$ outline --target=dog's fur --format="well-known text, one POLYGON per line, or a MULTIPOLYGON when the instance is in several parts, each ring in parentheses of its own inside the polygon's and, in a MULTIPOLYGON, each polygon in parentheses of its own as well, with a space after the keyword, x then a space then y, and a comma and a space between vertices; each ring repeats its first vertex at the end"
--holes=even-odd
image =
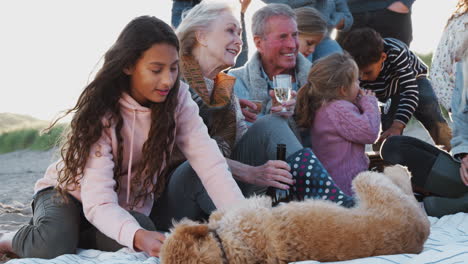
POLYGON ((402 165, 385 168, 384 173, 372 172, 361 172, 352 183, 357 199, 357 205, 353 208, 345 208, 329 201, 319 200, 308 200, 301 202, 293 202, 272 208, 270 197, 253 197, 234 207, 224 211, 218 210, 211 215, 208 223, 198 223, 188 220, 183 220, 177 224, 162 246, 161 253, 162 263, 208 263, 212 264, 223 263, 238 264, 255 263, 285 263, 304 260, 337 261, 380 255, 407 253, 420 253, 429 234, 430 223, 414 197, 411 187, 409 173, 402 165), (223 261, 223 254, 220 244, 211 230, 216 230, 221 240, 227 259, 223 261))

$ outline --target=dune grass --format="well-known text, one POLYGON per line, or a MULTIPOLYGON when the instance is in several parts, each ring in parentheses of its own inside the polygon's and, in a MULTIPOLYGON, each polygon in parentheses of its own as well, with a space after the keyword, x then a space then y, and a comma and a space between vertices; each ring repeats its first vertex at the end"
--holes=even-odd
POLYGON ((42 128, 26 128, 7 132, 0 134, 0 153, 6 153, 14 151, 26 149, 35 150, 47 150, 57 145, 61 135, 67 124, 59 124, 54 127, 47 133, 41 133, 42 128))

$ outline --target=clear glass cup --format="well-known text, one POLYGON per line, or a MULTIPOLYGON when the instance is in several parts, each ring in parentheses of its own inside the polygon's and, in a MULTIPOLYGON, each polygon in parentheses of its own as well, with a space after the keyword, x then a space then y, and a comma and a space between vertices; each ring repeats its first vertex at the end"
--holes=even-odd
POLYGON ((390 109, 391 103, 391 98, 389 98, 386 102, 382 102, 378 101, 378 106, 380 107, 381 111, 381 113, 386 114, 387 114, 390 109))
MULTIPOLYGON (((274 88, 275 97, 278 102, 282 104, 290 100, 291 96, 292 84, 292 79, 291 75, 285 74, 281 74, 273 77, 273 90, 274 88)), ((287 110, 283 105, 281 112, 287 112, 287 110)))
POLYGON ((249 100, 252 102, 256 105, 256 110, 253 109, 249 107, 249 111, 253 113, 258 114, 262 112, 263 101, 261 100, 249 100))

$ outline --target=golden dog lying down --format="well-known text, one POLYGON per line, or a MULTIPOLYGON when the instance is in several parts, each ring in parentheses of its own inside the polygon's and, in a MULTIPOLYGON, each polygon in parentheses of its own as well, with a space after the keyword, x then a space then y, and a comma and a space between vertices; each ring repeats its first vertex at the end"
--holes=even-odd
POLYGON ((385 168, 384 173, 370 172, 362 172, 353 180, 353 187, 356 194, 357 204, 354 208, 344 208, 330 201, 318 200, 308 200, 301 202, 293 202, 272 208, 270 197, 253 197, 229 210, 213 212, 208 223, 201 224, 186 219, 177 224, 165 241, 161 250, 161 263, 221 263, 239 264, 254 263, 285 263, 304 260, 337 261, 380 255, 408 253, 418 253, 422 251, 423 245, 429 234, 430 223, 414 197, 411 187, 409 173, 402 165, 385 168))

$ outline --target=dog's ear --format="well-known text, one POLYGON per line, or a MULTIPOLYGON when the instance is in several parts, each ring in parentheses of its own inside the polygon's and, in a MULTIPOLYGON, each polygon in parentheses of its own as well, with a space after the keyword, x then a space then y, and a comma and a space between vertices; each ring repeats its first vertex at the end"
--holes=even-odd
POLYGON ((205 224, 199 224, 195 225, 185 225, 181 226, 177 229, 176 230, 177 232, 184 233, 188 235, 190 235, 198 239, 199 238, 205 237, 208 234, 209 230, 207 225, 205 224))

